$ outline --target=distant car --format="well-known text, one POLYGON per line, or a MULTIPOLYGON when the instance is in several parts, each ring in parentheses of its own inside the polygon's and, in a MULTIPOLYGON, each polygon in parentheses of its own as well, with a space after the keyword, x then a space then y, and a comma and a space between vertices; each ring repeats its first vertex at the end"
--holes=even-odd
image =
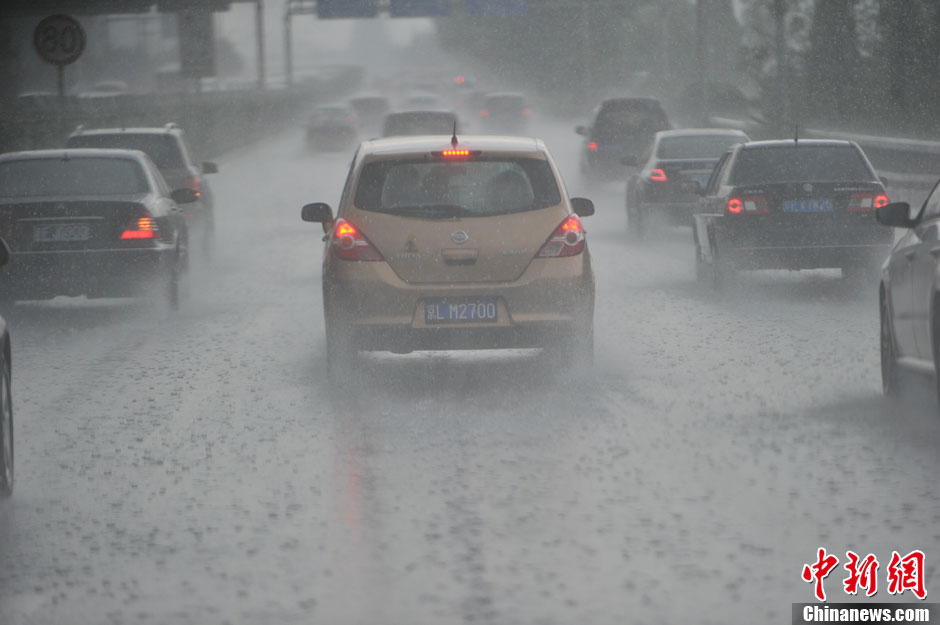
POLYGON ((895 397, 901 393, 901 376, 904 371, 917 371, 934 376, 937 393, 940 398, 940 267, 940 182, 933 188, 924 203, 913 211, 905 201, 881 206, 877 212, 878 221, 886 226, 906 229, 883 264, 879 293, 881 326, 881 368, 884 394, 895 397))
POLYGON ((109 97, 119 96, 128 94, 130 91, 126 82, 118 80, 103 80, 95 83, 88 89, 79 93, 79 97, 86 98, 109 97))
POLYGON ((349 99, 349 105, 356 115, 360 126, 360 130, 370 136, 376 136, 380 130, 384 119, 391 109, 389 99, 384 96, 378 95, 361 95, 349 99))
POLYGON ((306 140, 309 147, 314 150, 321 151, 341 151, 346 150, 355 145, 359 137, 359 122, 355 114, 350 108, 337 106, 323 106, 315 109, 311 114, 308 120, 306 134, 306 140))
POLYGON ((889 201, 884 187, 861 148, 853 142, 825 140, 780 140, 751 142, 733 146, 718 162, 699 200, 694 229, 698 275, 720 285, 737 269, 791 269, 841 268, 844 275, 864 275, 873 271, 892 248, 893 232, 878 226, 874 212, 889 201))
MULTIPOLYGON (((4 319, 0 316, 0 498, 8 497, 12 494, 14 486, 14 431, 11 384, 12 380, 12 367, 10 335, 4 319)), ((0 266, 5 265, 10 257, 10 251, 5 241, 0 238, 0 266)))
POLYGON ((482 133, 491 134, 526 135, 532 112, 524 95, 513 93, 489 93, 483 99, 480 111, 480 128, 482 133))
POLYGON ((545 145, 540 140, 505 137, 469 137, 456 144, 447 134, 435 137, 382 139, 362 143, 349 172, 349 186, 335 217, 329 205, 319 203, 303 206, 303 220, 322 223, 327 235, 322 274, 328 362, 331 372, 344 371, 358 350, 386 350, 403 353, 414 350, 543 347, 558 351, 554 361, 563 366, 588 367, 593 356, 594 275, 581 219, 595 212, 590 199, 570 199, 545 145))
POLYGON ((589 126, 576 126, 576 132, 584 137, 580 165, 582 175, 590 179, 601 180, 616 178, 622 179, 624 172, 623 158, 631 158, 639 160, 640 156, 650 145, 656 132, 671 129, 671 124, 659 101, 652 98, 612 98, 604 101, 595 109, 589 126))
POLYGON ((651 218, 664 217, 672 222, 691 225, 693 213, 699 198, 695 187, 704 188, 717 161, 732 145, 749 141, 747 134, 737 130, 711 129, 686 129, 656 132, 651 145, 638 163, 633 157, 625 157, 625 165, 639 165, 639 170, 628 178, 625 195, 629 234, 634 237, 642 237, 651 218))
POLYGON ((139 150, 145 153, 157 167, 170 189, 189 188, 196 194, 197 201, 183 206, 191 238, 205 251, 209 250, 214 232, 214 195, 205 175, 218 173, 218 167, 215 162, 205 161, 198 165, 181 128, 172 123, 161 127, 85 129, 79 128, 66 140, 66 148, 105 148, 139 150))
POLYGON ((154 164, 142 151, 87 149, 59 149, 0 154, 0 234, 10 246, 14 262, 0 273, 0 297, 6 301, 50 298, 55 296, 124 297, 163 293, 173 308, 178 307, 179 281, 187 267, 187 225, 179 204, 195 201, 195 193, 188 187, 171 192, 154 164))
POLYGON ((383 124, 382 137, 429 135, 450 135, 454 132, 455 124, 458 132, 461 130, 455 113, 446 111, 407 111, 387 114, 383 124))
POLYGON ((402 98, 398 108, 403 111, 441 110, 447 108, 444 101, 439 95, 432 93, 413 93, 402 98))

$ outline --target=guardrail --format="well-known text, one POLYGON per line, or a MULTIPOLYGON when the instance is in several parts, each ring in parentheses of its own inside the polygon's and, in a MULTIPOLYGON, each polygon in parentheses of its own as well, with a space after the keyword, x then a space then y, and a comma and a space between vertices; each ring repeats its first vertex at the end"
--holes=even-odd
MULTIPOLYGON (((863 149, 886 186, 928 191, 940 178, 940 142, 859 134, 840 131, 799 128, 800 137, 827 139, 834 139, 854 141, 863 149)), ((711 117, 709 122, 718 127, 741 129, 755 139, 776 138, 769 127, 755 121, 718 117, 711 117)))
POLYGON ((261 90, 251 89, 194 93, 167 92, 142 95, 119 95, 103 97, 87 97, 46 95, 24 96, 0 99, 0 152, 61 147, 79 124, 87 128, 108 127, 162 126, 173 121, 184 129, 190 142, 202 156, 211 156, 259 140, 271 132, 293 122, 313 105, 328 98, 343 96, 358 85, 359 77, 338 72, 313 84, 299 85, 289 89, 261 90))

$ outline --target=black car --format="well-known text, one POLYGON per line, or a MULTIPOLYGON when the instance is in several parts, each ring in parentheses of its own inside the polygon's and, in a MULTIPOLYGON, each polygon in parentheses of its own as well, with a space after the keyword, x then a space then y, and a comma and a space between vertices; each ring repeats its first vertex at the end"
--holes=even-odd
POLYGON ((639 169, 628 178, 625 197, 628 220, 628 233, 635 238, 642 237, 651 218, 663 217, 674 223, 691 224, 691 218, 698 201, 695 185, 704 187, 721 155, 732 145, 749 141, 747 134, 737 130, 713 129, 682 129, 656 132, 652 143, 639 162, 631 157, 626 157, 624 163, 629 166, 640 165, 639 169))
POLYGON ((660 102, 653 98, 612 98, 604 101, 595 109, 589 126, 576 126, 576 132, 584 137, 580 166, 582 175, 590 179, 622 179, 625 158, 638 159, 651 143, 656 132, 671 129, 671 124, 660 102))
POLYGON ((181 128, 172 123, 162 127, 87 129, 79 128, 67 139, 66 148, 98 148, 140 150, 149 156, 164 178, 171 189, 189 188, 197 195, 197 201, 183 206, 192 240, 197 241, 206 253, 210 249, 214 228, 214 195, 205 175, 219 172, 216 162, 206 161, 198 164, 181 128))
POLYGON ((384 121, 382 133, 382 137, 430 135, 451 135, 455 128, 460 131, 456 113, 447 111, 407 111, 388 114, 384 121))
POLYGON ((359 133, 359 122, 355 113, 349 108, 337 106, 323 106, 315 109, 309 117, 306 129, 306 140, 309 148, 318 151, 342 151, 350 148, 358 141, 359 133))
POLYGON ((695 219, 694 237, 699 275, 719 283, 735 269, 790 269, 841 268, 844 274, 864 275, 877 267, 890 250, 893 239, 890 231, 877 225, 875 210, 889 203, 885 189, 861 148, 853 142, 824 140, 780 140, 744 143, 735 146, 720 159, 702 193, 695 219))
POLYGON ((489 93, 484 97, 480 111, 480 128, 482 133, 514 135, 526 135, 532 112, 524 95, 516 93, 489 93))
POLYGON ((902 370, 917 371, 933 375, 936 379, 937 392, 940 397, 940 310, 940 262, 940 182, 933 189, 922 206, 912 212, 910 206, 904 202, 889 204, 878 209, 877 218, 883 225, 907 229, 883 264, 880 291, 881 331, 881 358, 883 389, 887 396, 899 395, 902 370))
POLYGON ((143 152, 126 150, 64 149, 0 154, 0 234, 11 247, 13 263, 0 274, 0 296, 6 301, 50 298, 55 296, 124 297, 164 293, 174 308, 178 305, 179 280, 186 268, 188 232, 181 204, 196 201, 195 193, 188 187, 171 192, 154 164, 143 152))
MULTIPOLYGON (((12 366, 10 336, 4 319, 0 316, 0 498, 8 497, 13 493, 14 479, 14 444, 12 394, 11 388, 12 374, 12 366)), ((5 265, 10 257, 10 251, 4 240, 0 239, 0 266, 5 265)))

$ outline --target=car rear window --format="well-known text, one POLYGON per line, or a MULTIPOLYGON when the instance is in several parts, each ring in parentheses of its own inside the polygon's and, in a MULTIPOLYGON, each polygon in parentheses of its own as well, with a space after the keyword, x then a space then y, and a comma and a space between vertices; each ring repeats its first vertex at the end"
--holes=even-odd
POLYGON ((450 113, 421 112, 417 114, 397 114, 388 116, 384 122, 383 131, 383 136, 404 136, 452 134, 457 117, 450 113))
POLYGON ((659 142, 656 154, 657 158, 665 160, 674 159, 717 159, 734 144, 745 142, 744 138, 726 135, 686 135, 688 136, 662 137, 659 142))
POLYGON ((78 196, 119 195, 139 194, 149 192, 147 180, 139 164, 129 159, 84 157, 67 159, 59 158, 45 158, 0 162, 0 197, 78 196))
POLYGON ((547 161, 533 158, 498 158, 494 157, 455 162, 421 159, 376 161, 363 166, 354 200, 359 209, 391 214, 437 218, 460 217, 481 217, 529 211, 556 205, 562 200, 552 169, 547 161))
POLYGON ((138 150, 147 154, 160 171, 186 168, 186 164, 179 143, 172 134, 148 134, 116 133, 113 134, 77 135, 69 138, 66 145, 71 148, 105 148, 138 150))
POLYGON ((731 184, 737 185, 811 181, 826 182, 846 182, 875 180, 876 176, 870 169, 860 153, 854 146, 848 145, 822 146, 798 145, 742 149, 737 156, 730 179, 731 184))
POLYGON ((669 129, 670 125, 662 110, 648 104, 622 105, 604 107, 598 114, 593 130, 595 137, 608 140, 631 139, 650 137, 656 132, 669 129))

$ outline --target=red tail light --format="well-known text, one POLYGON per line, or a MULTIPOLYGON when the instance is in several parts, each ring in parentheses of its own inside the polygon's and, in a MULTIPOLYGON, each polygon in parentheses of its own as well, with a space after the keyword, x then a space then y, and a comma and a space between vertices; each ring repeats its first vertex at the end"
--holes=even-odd
POLYGON ((153 239, 159 237, 159 228, 157 224, 150 214, 146 213, 145 215, 136 219, 131 222, 121 235, 121 240, 136 239, 153 239))
POLYGON ((590 141, 587 145, 588 150, 591 151, 597 151, 598 147, 598 145, 596 141, 590 141))
POLYGON ((886 194, 873 194, 857 193, 851 195, 846 210, 852 212, 861 212, 872 211, 888 204, 890 200, 886 194))
POLYGON ((522 115, 525 117, 530 117, 532 113, 531 109, 527 108, 523 108, 525 109, 522 109, 522 115))
POLYGON ((189 176, 184 181, 184 186, 192 190, 195 194, 197 198, 201 196, 201 181, 200 177, 196 176, 189 176))
POLYGON ((383 258, 378 251, 358 230, 355 226, 343 219, 336 219, 331 240, 331 248, 336 255, 345 260, 368 261, 379 261, 383 258))
POLYGON ((664 170, 656 168, 652 170, 650 176, 650 181, 661 182, 667 182, 668 178, 664 170))
POLYGON ((766 199, 762 196, 745 196, 743 197, 730 197, 727 203, 727 211, 732 214, 769 214, 770 210, 766 199))
POLYGON ((540 250, 538 256, 544 258, 552 258, 573 256, 581 253, 585 246, 584 230, 580 220, 577 215, 570 215, 556 230, 540 250))
POLYGON ((480 117, 488 117, 489 115, 489 111, 486 109, 482 109, 480 112, 480 117))

